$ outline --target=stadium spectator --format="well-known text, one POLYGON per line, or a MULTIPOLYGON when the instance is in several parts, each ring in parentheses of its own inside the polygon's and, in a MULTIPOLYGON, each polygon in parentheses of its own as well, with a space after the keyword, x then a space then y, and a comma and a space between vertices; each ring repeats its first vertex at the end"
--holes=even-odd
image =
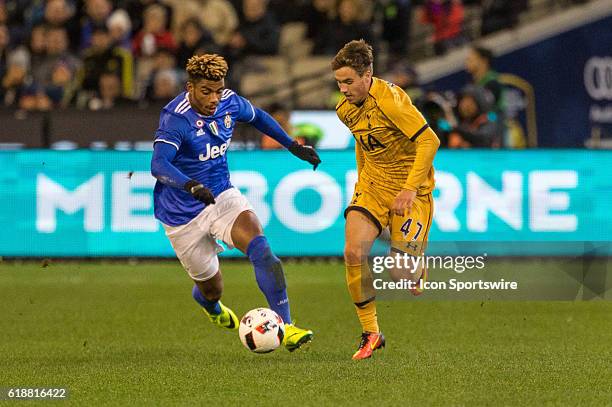
POLYGON ((494 109, 499 114, 503 114, 505 109, 503 93, 504 91, 502 84, 498 81, 499 74, 491 67, 493 56, 492 50, 476 45, 469 49, 465 62, 466 69, 472 78, 472 83, 485 88, 490 91, 494 98, 494 109))
POLYGON ((452 100, 443 94, 436 92, 428 92, 421 98, 414 102, 418 106, 431 128, 438 136, 443 147, 448 147, 448 136, 451 130, 458 125, 453 109, 452 103, 454 103, 454 94, 452 100))
POLYGON ((410 0, 380 0, 382 8, 382 39, 388 42, 390 54, 400 56, 406 55, 410 47, 410 37, 412 17, 412 12, 413 2, 410 0))
MULTIPOLYGON (((0 101, 2 106, 10 108, 15 108, 19 107, 19 103, 27 88, 29 80, 28 74, 29 62, 29 54, 25 48, 20 48, 7 55, 6 69, 5 73, 1 76, 0 101)), ((3 30, 0 27, 0 32, 3 30)))
MULTIPOLYGON (((172 51, 165 48, 159 48, 156 52, 152 60, 152 69, 149 77, 147 80, 144 94, 144 98, 149 101, 153 101, 158 99, 153 97, 155 83, 155 79, 159 72, 170 71, 176 71, 177 67, 176 57, 172 51)), ((176 92, 173 93, 172 97, 175 97, 176 92)))
POLYGON ((334 54, 347 43, 355 39, 363 39, 370 43, 373 43, 373 35, 369 24, 364 20, 363 11, 360 7, 363 4, 358 0, 340 0, 338 7, 338 16, 335 22, 332 26, 327 45, 327 54, 334 54))
POLYGON ((268 8, 268 0, 243 0, 243 4, 240 23, 238 28, 234 33, 228 43, 229 50, 233 57, 240 57, 250 55, 273 55, 278 52, 279 41, 280 37, 280 26, 268 8))
POLYGON ((97 27, 106 27, 106 22, 112 11, 112 3, 108 0, 85 0, 85 12, 86 14, 82 20, 80 31, 80 49, 84 50, 90 47, 92 43, 93 32, 95 31, 97 27))
POLYGON ((143 28, 134 36, 133 43, 133 49, 134 53, 137 57, 136 70, 136 84, 137 94, 142 95, 142 94, 150 80, 152 73, 155 68, 155 55, 159 49, 166 49, 175 52, 176 48, 176 44, 172 33, 166 29, 167 14, 165 9, 160 4, 152 4, 145 10, 143 20, 143 28))
POLYGON ((107 27, 109 31, 113 45, 131 51, 132 31, 132 24, 128 13, 122 9, 116 9, 110 16, 107 21, 107 27))
POLYGON ((143 17, 143 27, 134 37, 132 44, 134 54, 138 57, 149 57, 153 56, 158 48, 164 48, 173 50, 177 47, 172 33, 166 29, 167 15, 165 8, 157 4, 153 4, 145 9, 143 17))
POLYGON ((80 60, 69 51, 69 45, 68 34, 65 28, 61 26, 51 26, 46 31, 46 53, 40 62, 39 69, 41 75, 37 79, 41 85, 45 86, 52 82, 51 81, 56 65, 61 64, 74 71, 78 69, 80 65, 80 60))
POLYGON ((97 90, 101 75, 106 72, 113 72, 119 76, 122 90, 121 95, 126 98, 132 97, 133 93, 133 62, 132 55, 124 49, 113 46, 111 42, 111 38, 107 28, 104 26, 95 28, 92 37, 92 46, 84 52, 83 66, 79 74, 81 88, 84 92, 85 98, 87 98, 87 94, 97 90))
POLYGON ((226 46, 238 27, 238 18, 235 7, 227 0, 166 0, 166 3, 174 6, 173 26, 174 32, 178 36, 183 25, 186 20, 192 17, 197 18, 205 29, 211 33, 216 44, 220 46, 226 46))
POLYGON ((64 62, 60 62, 54 66, 51 78, 51 82, 46 86, 45 91, 47 95, 52 101, 54 107, 66 107, 71 101, 76 91, 76 72, 75 67, 64 62))
POLYGON ((154 4, 162 6, 166 11, 167 16, 168 16, 165 29, 170 29, 170 22, 173 21, 174 10, 173 6, 169 0, 119 0, 117 3, 117 8, 125 10, 128 14, 132 25, 132 33, 139 32, 143 26, 143 16, 146 8, 154 4))
POLYGON ((461 45, 466 42, 463 32, 464 12, 464 7, 461 0, 426 0, 421 13, 420 20, 422 23, 432 25, 434 30, 433 37, 434 51, 436 55, 441 55, 445 53, 450 49, 461 45))
POLYGON ((385 78, 396 85, 402 88, 406 92, 413 102, 419 99, 423 96, 423 91, 418 82, 418 75, 410 63, 405 59, 397 61, 391 65, 391 68, 385 78))
POLYGON ((515 27, 519 21, 519 15, 528 8, 528 0, 515 0, 511 1, 503 0, 484 0, 482 3, 482 16, 481 35, 484 36, 494 32, 515 27))
POLYGON ((78 58, 69 51, 69 45, 68 34, 65 28, 61 26, 49 26, 46 31, 46 53, 36 68, 37 75, 34 79, 34 85, 49 98, 53 106, 58 106, 66 102, 63 97, 68 97, 68 89, 72 87, 77 70, 80 68, 81 62, 78 58))
POLYGON ((26 81, 21 84, 19 98, 17 102, 20 109, 28 111, 48 111, 53 107, 54 101, 46 94, 46 85, 51 83, 51 78, 53 69, 53 65, 59 55, 49 55, 48 50, 49 41, 58 41, 58 44, 53 44, 53 47, 58 50, 67 48, 67 41, 64 29, 54 30, 51 38, 48 37, 50 27, 40 24, 32 28, 29 45, 29 69, 30 75, 26 77, 26 81))
POLYGON ((68 46, 71 50, 76 51, 79 45, 80 29, 78 22, 75 17, 75 13, 74 6, 66 0, 47 0, 45 4, 43 17, 41 23, 51 26, 63 27, 66 31, 68 40, 68 46))
MULTIPOLYGON (((279 103, 274 103, 269 107, 268 111, 271 116, 276 120, 284 131, 291 137, 293 137, 293 127, 290 123, 291 114, 290 110, 283 105, 279 103)), ((262 134, 261 141, 261 148, 265 150, 278 150, 283 148, 283 146, 271 137, 265 134, 262 134)))
POLYGON ((161 104, 165 104, 172 100, 180 90, 179 87, 178 77, 175 70, 165 69, 156 72, 153 81, 152 92, 150 96, 150 101, 155 102, 160 102, 161 104))
POLYGON ((17 106, 20 96, 25 88, 29 64, 29 52, 23 47, 11 52, 9 49, 10 39, 9 29, 6 25, 0 24, 0 106, 9 107, 13 107, 17 106))
POLYGON ((185 69, 189 58, 197 53, 219 53, 220 51, 211 34, 205 29, 197 18, 193 17, 184 21, 180 28, 180 40, 177 55, 178 66, 181 70, 185 69))
POLYGON ((304 21, 307 26, 307 32, 306 36, 313 42, 313 54, 324 54, 327 52, 330 33, 337 15, 336 0, 313 0, 311 4, 307 6, 304 11, 304 21))
POLYGON ((30 55, 29 60, 30 64, 28 68, 35 83, 39 83, 43 81, 44 73, 42 62, 46 59, 47 43, 47 26, 40 24, 33 27, 30 33, 29 44, 28 50, 30 55))
POLYGON ((88 107, 91 110, 106 110, 119 107, 133 106, 133 102, 129 99, 122 96, 122 88, 121 77, 115 72, 110 71, 101 73, 98 85, 96 92, 96 96, 89 100, 88 107))
POLYGON ((153 64, 154 70, 158 70, 157 71, 170 69, 171 70, 177 70, 177 61, 175 53, 171 50, 166 48, 159 48, 153 57, 153 64))
POLYGON ((458 101, 457 110, 458 125, 450 132, 448 139, 448 148, 468 148, 472 147, 491 148, 500 148, 503 135, 503 128, 500 124, 499 119, 493 110, 493 97, 488 90, 479 86, 469 85, 461 91, 458 101))
POLYGON ((26 11, 30 4, 30 0, 14 0, 10 2, 10 7, 8 7, 6 1, 0 1, 0 25, 6 25, 9 33, 10 45, 12 47, 23 42, 27 37, 28 29, 26 15, 27 15, 26 11))

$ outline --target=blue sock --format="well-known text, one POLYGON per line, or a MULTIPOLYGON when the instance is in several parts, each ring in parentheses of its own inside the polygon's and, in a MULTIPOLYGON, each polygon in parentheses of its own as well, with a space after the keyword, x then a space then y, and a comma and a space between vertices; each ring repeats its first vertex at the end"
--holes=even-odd
POLYGON ((287 325, 291 323, 290 308, 286 288, 285 278, 280 260, 273 254, 265 236, 258 236, 251 241, 247 249, 247 255, 254 267, 256 279, 259 287, 265 296, 271 309, 277 313, 287 325))
POLYGON ((196 302, 197 302, 210 314, 221 314, 221 309, 218 301, 212 302, 206 299, 199 289, 197 285, 194 285, 192 292, 192 295, 196 302))

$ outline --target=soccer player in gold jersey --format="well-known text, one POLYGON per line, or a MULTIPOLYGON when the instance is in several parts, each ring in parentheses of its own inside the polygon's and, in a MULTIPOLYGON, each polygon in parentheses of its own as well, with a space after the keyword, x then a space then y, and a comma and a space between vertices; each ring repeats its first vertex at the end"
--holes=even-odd
MULTIPOLYGON (((363 40, 348 42, 335 56, 331 65, 340 91, 343 95, 336 108, 338 117, 350 130, 356 140, 355 144, 358 178, 351 202, 345 211, 345 244, 344 255, 347 285, 363 330, 359 347, 352 358, 356 360, 369 358, 374 350, 384 347, 385 339, 378 326, 372 276, 367 261, 373 243, 385 227, 390 229, 393 252, 417 256, 421 255, 425 249, 433 213, 432 191, 434 187, 434 171, 432 163, 440 143, 438 138, 403 90, 397 86, 373 76, 373 48, 363 40)), ((426 277, 426 268, 409 271, 410 279, 415 282, 426 277)), ((417 290, 412 290, 415 295, 421 293, 417 290)))

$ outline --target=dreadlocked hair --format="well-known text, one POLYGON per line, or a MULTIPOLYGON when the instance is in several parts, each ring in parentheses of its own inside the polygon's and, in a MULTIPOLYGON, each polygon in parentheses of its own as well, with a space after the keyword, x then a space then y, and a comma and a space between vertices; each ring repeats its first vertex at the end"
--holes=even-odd
POLYGON ((201 55, 193 55, 188 61, 186 68, 188 75, 189 82, 195 82, 201 79, 217 81, 225 78, 228 70, 228 64, 222 56, 215 54, 205 54, 201 55))

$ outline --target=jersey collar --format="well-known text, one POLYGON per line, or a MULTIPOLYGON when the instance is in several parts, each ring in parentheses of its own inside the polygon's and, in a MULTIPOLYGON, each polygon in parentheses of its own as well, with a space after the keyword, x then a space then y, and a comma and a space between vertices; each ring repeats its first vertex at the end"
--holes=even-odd
POLYGON ((374 98, 376 99, 377 94, 379 93, 379 89, 381 85, 381 81, 380 79, 373 76, 372 79, 372 83, 369 89, 368 94, 374 98))

